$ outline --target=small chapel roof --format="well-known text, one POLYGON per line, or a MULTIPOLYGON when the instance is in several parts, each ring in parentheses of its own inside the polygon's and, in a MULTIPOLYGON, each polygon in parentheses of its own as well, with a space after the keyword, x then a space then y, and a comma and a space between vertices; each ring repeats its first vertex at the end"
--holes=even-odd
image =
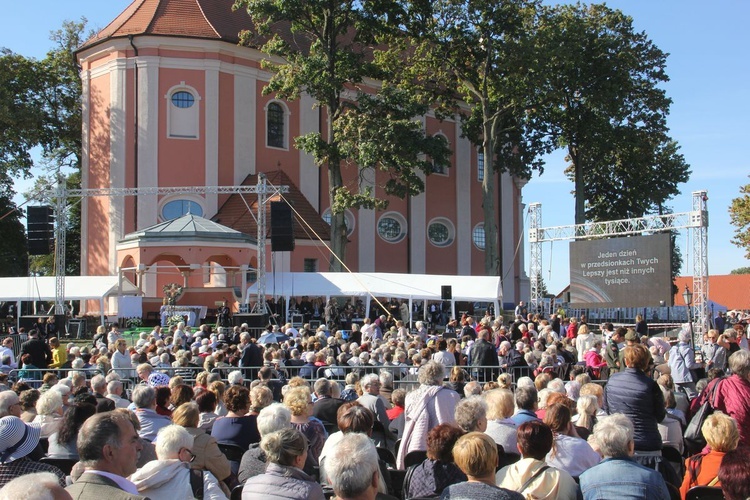
POLYGON ((246 234, 208 219, 189 213, 178 218, 166 221, 126 235, 121 241, 121 243, 130 241, 157 240, 171 241, 178 240, 188 240, 207 241, 211 240, 244 242, 249 243, 255 243, 255 239, 246 234))

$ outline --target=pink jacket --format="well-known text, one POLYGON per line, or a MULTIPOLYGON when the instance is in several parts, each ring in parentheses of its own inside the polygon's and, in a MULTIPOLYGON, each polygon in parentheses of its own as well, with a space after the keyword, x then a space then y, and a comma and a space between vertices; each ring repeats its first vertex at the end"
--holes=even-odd
MULTIPOLYGON (((723 412, 735 419, 740 433, 740 445, 750 446, 750 382, 746 379, 741 378, 737 375, 733 375, 720 381, 716 396, 714 403, 714 408, 723 412)), ((710 395, 710 388, 705 389, 710 395)))
POLYGON ((460 395, 453 390, 439 386, 428 386, 422 385, 407 395, 405 402, 405 423, 397 458, 397 465, 400 470, 404 470, 404 459, 409 452, 417 450, 427 450, 427 433, 436 426, 445 423, 453 423, 455 419, 454 414, 456 406, 460 399, 460 395))

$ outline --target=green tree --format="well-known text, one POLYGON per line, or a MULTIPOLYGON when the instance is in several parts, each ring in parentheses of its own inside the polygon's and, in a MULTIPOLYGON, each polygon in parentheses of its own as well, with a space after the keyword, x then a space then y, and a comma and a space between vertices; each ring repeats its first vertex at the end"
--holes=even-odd
POLYGON ((575 222, 580 225, 588 220, 606 220, 640 216, 654 211, 679 192, 677 185, 687 180, 690 171, 676 144, 669 136, 665 121, 671 102, 660 85, 669 80, 665 71, 667 56, 642 32, 636 32, 629 16, 600 4, 588 5, 558 5, 548 9, 540 31, 548 48, 545 73, 549 78, 549 87, 555 98, 533 115, 539 128, 547 129, 556 142, 567 150, 568 173, 575 185, 575 222))
POLYGON ((733 270, 729 273, 732 274, 736 275, 743 274, 750 274, 750 267, 741 267, 733 270))
MULTIPOLYGON (((255 47, 274 58, 263 63, 274 74, 262 92, 293 101, 303 93, 309 94, 324 111, 324 129, 296 138, 296 147, 312 155, 318 165, 327 167, 331 213, 331 250, 341 261, 345 259, 347 233, 344 215, 346 208, 380 209, 387 205, 387 200, 374 198, 371 187, 361 187, 358 175, 353 183, 345 183, 342 168, 386 171, 388 180, 382 187, 387 195, 401 196, 417 194, 424 189, 424 183, 415 171, 430 173, 431 163, 419 155, 426 154, 445 164, 449 151, 441 142, 425 135, 416 116, 426 113, 429 103, 414 101, 413 94, 393 88, 388 84, 389 72, 378 53, 389 50, 377 48, 379 37, 392 30, 401 13, 396 3, 371 0, 236 0, 234 6, 247 12, 255 29, 242 33, 242 43, 255 47), (364 83, 379 81, 383 86, 364 83)), ((340 262, 332 255, 330 268, 334 271, 343 270, 340 262)))
MULTIPOLYGON (((6 52, 0 59, 0 80, 7 84, 0 85, 0 120, 3 125, 0 135, 0 172, 16 176, 31 176, 31 167, 42 167, 47 173, 41 176, 33 192, 39 192, 41 186, 50 185, 50 179, 63 178, 69 188, 80 187, 81 146, 81 105, 82 85, 74 51, 84 40, 86 19, 77 22, 65 21, 61 29, 51 33, 52 48, 41 61, 6 52), (41 161, 36 165, 30 151, 35 147, 41 147, 41 161), (5 98, 8 91, 14 95, 15 99, 5 98)), ((80 275, 80 207, 76 200, 67 200, 72 205, 68 213, 65 274, 80 275)), ((29 270, 38 274, 54 274, 54 255, 31 257, 29 270)), ((39 199, 37 194, 26 193, 41 203, 50 204, 50 199, 39 199)), ((25 244, 17 248, 25 250, 25 244)), ((12 190, 7 193, 12 198, 12 190)))
POLYGON ((734 236, 732 243, 746 251, 745 257, 750 259, 750 184, 746 184, 740 188, 740 196, 733 199, 729 208, 730 220, 732 224, 736 227, 734 236))
POLYGON ((482 201, 485 237, 485 274, 499 275, 501 266, 499 249, 498 226, 495 202, 497 179, 496 173, 505 171, 528 178, 534 168, 541 169, 540 154, 548 149, 528 125, 525 114, 543 101, 538 70, 539 50, 537 38, 539 3, 532 0, 489 1, 438 0, 429 4, 418 2, 409 2, 412 23, 408 26, 411 37, 414 73, 406 73, 406 81, 416 81, 435 92, 446 109, 452 109, 461 115, 463 134, 482 151, 484 162, 484 175, 482 185, 482 201))

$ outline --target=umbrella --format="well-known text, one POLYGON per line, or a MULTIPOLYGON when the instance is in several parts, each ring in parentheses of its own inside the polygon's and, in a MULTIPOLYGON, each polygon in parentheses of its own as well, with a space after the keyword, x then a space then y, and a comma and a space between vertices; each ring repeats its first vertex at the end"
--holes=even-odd
POLYGON ((290 337, 282 333, 278 332, 269 332, 264 334, 259 337, 257 342, 260 344, 271 344, 275 343, 279 344, 289 339, 290 337))

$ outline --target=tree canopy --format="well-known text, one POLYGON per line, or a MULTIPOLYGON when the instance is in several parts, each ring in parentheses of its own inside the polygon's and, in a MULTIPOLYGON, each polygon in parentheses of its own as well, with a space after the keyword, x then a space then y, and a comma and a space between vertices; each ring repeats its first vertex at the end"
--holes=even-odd
POLYGON ((729 208, 730 220, 735 227, 735 235, 731 242, 746 251, 745 257, 750 259, 750 183, 740 187, 740 196, 733 199, 729 208))
POLYGON ((566 149, 569 165, 566 171, 574 183, 576 225, 591 220, 607 220, 641 216, 659 211, 665 202, 679 193, 678 185, 686 181, 690 172, 676 142, 669 137, 666 119, 671 102, 661 85, 667 81, 666 55, 642 32, 635 31, 630 17, 603 4, 557 5, 547 10, 540 33, 546 46, 548 84, 552 98, 534 114, 537 129, 547 129, 553 141, 566 149))
POLYGON ((392 31, 402 12, 397 2, 330 0, 236 0, 234 6, 247 12, 253 29, 242 33, 242 43, 253 46, 274 58, 263 63, 274 74, 262 92, 293 101, 306 92, 324 112, 323 129, 296 138, 296 147, 312 155, 318 167, 327 167, 331 213, 331 271, 342 271, 347 241, 347 231, 344 215, 346 208, 385 208, 388 200, 376 197, 372 186, 362 182, 362 170, 385 170, 387 181, 380 186, 388 196, 404 196, 421 192, 425 185, 419 174, 431 173, 431 162, 425 160, 424 155, 446 164, 449 152, 446 144, 425 134, 419 117, 427 112, 430 103, 418 99, 417 95, 392 88, 389 81, 391 69, 382 63, 393 59, 379 57, 378 52, 389 50, 379 47, 379 38, 392 31), (346 182, 341 168, 355 168, 359 175, 349 176, 346 182), (279 25, 288 26, 291 31, 283 33, 276 29, 279 25))
MULTIPOLYGON (((15 193, 12 187, 14 177, 30 177, 35 166, 45 170, 37 186, 54 182, 61 177, 71 187, 80 187, 81 143, 81 98, 82 86, 74 51, 83 41, 86 19, 76 22, 66 21, 60 30, 54 31, 50 38, 54 46, 41 61, 3 50, 0 59, 0 177, 0 217, 16 207, 11 201, 15 193), (40 163, 35 163, 32 153, 33 148, 41 148, 40 163)), ((4 233, 3 246, 9 248, 0 264, 0 271, 9 275, 24 275, 30 270, 39 273, 54 274, 53 255, 32 258, 31 267, 27 269, 26 245, 23 226, 18 219, 19 213, 15 210, 1 223, 10 225, 4 233), (12 271, 1 270, 3 265, 12 265, 12 271), (17 254, 10 256, 13 248, 17 254)), ((72 207, 69 215, 66 255, 66 274, 80 274, 80 207, 72 207)), ((51 200, 36 200, 48 205, 51 200)))

